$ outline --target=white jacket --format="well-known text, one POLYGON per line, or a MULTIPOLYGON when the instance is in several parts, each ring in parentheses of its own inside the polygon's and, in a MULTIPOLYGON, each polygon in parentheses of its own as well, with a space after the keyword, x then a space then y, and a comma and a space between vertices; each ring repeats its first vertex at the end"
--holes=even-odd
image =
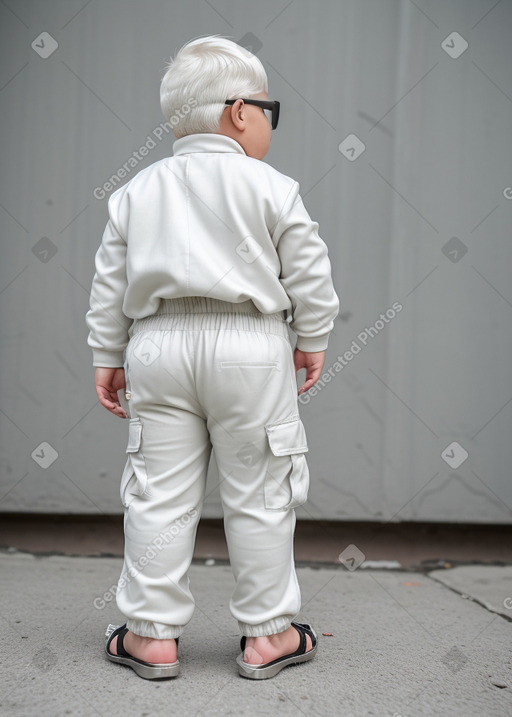
POLYGON ((176 139, 172 156, 156 162, 141 171, 111 195, 108 202, 109 219, 95 258, 95 269, 86 321, 90 331, 87 342, 93 350, 93 366, 118 367, 123 365, 124 350, 129 340, 128 330, 133 320, 155 313, 162 297, 206 296, 234 303, 251 300, 262 313, 271 313, 291 309, 291 327, 297 335, 297 348, 307 352, 327 349, 329 334, 339 310, 339 301, 333 286, 327 247, 317 233, 318 223, 310 218, 299 194, 299 183, 262 161, 248 157, 238 142, 221 134, 199 133, 176 139))

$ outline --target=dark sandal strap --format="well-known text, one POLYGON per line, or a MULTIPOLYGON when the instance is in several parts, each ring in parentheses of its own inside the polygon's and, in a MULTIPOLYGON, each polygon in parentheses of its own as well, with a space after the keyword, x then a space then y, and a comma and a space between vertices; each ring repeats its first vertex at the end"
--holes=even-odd
POLYGON ((305 634, 309 635, 310 639, 311 639, 312 647, 313 648, 315 647, 317 643, 317 639, 312 630, 308 624, 302 624, 296 623, 296 625, 300 625, 303 629, 305 634))
POLYGON ((291 625, 296 629, 299 634, 300 638, 299 645, 297 649, 294 653, 290 653, 287 657, 293 657, 301 655, 306 652, 306 641, 305 632, 306 632, 304 628, 301 624, 292 622, 291 625))
POLYGON ((118 636, 116 649, 117 655, 124 657, 132 657, 126 650, 124 647, 124 638, 128 631, 128 628, 124 627, 117 633, 118 636))

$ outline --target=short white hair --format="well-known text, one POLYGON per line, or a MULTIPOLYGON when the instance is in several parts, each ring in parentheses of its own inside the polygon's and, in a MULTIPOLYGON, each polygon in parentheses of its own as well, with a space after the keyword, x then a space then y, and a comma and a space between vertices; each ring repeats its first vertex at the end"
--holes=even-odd
POLYGON ((236 43, 224 37, 214 35, 195 39, 184 45, 167 65, 165 74, 160 84, 160 105, 165 118, 171 125, 176 138, 191 134, 205 132, 214 133, 218 131, 222 112, 228 106, 223 103, 228 99, 249 98, 262 92, 268 92, 268 82, 266 73, 261 62, 255 55, 236 43))

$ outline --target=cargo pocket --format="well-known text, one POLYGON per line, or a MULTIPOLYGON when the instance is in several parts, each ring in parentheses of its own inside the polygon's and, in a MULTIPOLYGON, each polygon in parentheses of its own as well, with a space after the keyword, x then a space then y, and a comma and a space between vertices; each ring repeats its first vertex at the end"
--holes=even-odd
POLYGON ((264 484, 264 494, 265 508, 269 510, 288 510, 303 504, 307 499, 309 484, 309 470, 305 454, 308 450, 304 425, 298 416, 283 422, 271 423, 265 425, 271 453, 264 484))
POLYGON ((141 451, 142 431, 142 423, 140 417, 130 418, 129 425, 128 443, 126 450, 127 458, 124 470, 122 475, 120 489, 120 495, 121 501, 124 507, 128 506, 136 495, 142 495, 146 491, 147 483, 147 474, 145 458, 141 451))

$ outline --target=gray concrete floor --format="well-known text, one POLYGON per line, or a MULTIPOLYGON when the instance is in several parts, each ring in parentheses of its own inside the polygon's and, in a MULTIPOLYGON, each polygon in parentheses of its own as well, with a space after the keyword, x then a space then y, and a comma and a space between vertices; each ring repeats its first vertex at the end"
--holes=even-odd
POLYGON ((233 581, 229 565, 195 562, 190 570, 191 586, 196 599, 196 612, 180 640, 181 675, 161 683, 142 680, 129 668, 109 662, 103 654, 106 624, 125 622, 114 601, 97 610, 92 602, 117 582, 123 562, 120 557, 78 557, 29 554, 10 548, 0 552, 1 587, 0 592, 1 640, 3 675, 0 684, 0 714, 15 717, 75 715, 93 716, 222 715, 340 715, 344 717, 374 715, 407 716, 424 715, 504 716, 512 714, 511 640, 512 636, 512 567, 479 565, 432 571, 394 570, 348 569, 342 565, 297 568, 304 603, 299 619, 313 624, 319 636, 319 651, 313 662, 286 668, 275 678, 259 682, 245 680, 237 674, 235 658, 239 651, 239 631, 227 608, 233 581))

